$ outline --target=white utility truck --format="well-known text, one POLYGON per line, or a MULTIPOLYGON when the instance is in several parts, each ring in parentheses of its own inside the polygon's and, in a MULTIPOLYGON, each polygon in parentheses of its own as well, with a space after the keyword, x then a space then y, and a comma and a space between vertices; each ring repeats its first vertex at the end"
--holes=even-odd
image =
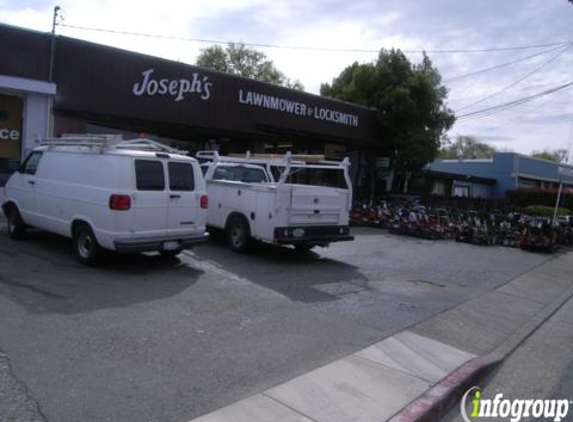
POLYGON ((199 151, 195 156, 200 162, 205 177, 210 204, 207 216, 207 226, 225 230, 231 248, 238 252, 247 251, 251 239, 282 245, 292 245, 299 250, 308 250, 316 246, 327 246, 333 242, 353 240, 349 228, 349 212, 352 201, 352 187, 349 175, 349 161, 347 157, 343 162, 325 161, 311 163, 294 159, 289 152, 284 157, 255 156, 248 153, 243 157, 220 156, 216 151, 199 151))
POLYGON ((11 176, 6 185, 2 208, 7 217, 9 235, 16 239, 22 237, 26 228, 31 226, 72 238, 76 255, 80 262, 91 265, 98 260, 102 248, 119 252, 157 251, 166 256, 174 256, 184 249, 206 242, 209 238, 206 228, 206 215, 208 203, 203 177, 197 161, 182 152, 147 139, 127 141, 112 135, 90 135, 47 139, 31 152, 18 171, 11 176))

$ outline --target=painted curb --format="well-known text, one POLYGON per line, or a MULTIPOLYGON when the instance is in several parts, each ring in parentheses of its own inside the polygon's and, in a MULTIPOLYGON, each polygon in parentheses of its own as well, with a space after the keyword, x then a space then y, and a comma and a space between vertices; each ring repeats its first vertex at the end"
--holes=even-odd
POLYGON ((462 396, 465 391, 470 388, 486 374, 495 368, 500 361, 492 362, 488 362, 479 357, 467 362, 461 366, 429 390, 390 419, 389 422, 433 422, 442 418, 462 396))
POLYGON ((481 357, 474 358, 459 367, 387 421, 391 422, 435 422, 444 417, 462 397, 465 392, 480 381, 500 364, 542 325, 560 309, 567 301, 573 297, 573 285, 565 290, 563 294, 545 307, 522 326, 491 352, 481 357))

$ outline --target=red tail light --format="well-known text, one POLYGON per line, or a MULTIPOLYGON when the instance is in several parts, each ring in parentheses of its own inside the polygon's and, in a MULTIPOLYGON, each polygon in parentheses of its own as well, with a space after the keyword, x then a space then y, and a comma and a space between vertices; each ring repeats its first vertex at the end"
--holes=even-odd
POLYGON ((126 195, 114 194, 110 196, 109 205, 110 209, 115 210, 123 211, 125 210, 129 210, 131 206, 131 199, 129 195, 126 195))
POLYGON ((204 195, 203 194, 200 198, 200 207, 203 209, 207 209, 209 201, 208 200, 208 196, 204 195))

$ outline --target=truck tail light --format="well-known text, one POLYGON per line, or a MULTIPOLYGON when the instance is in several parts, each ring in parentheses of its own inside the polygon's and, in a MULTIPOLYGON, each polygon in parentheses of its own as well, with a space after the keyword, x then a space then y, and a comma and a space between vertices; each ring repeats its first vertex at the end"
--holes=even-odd
POLYGON ((129 195, 114 194, 110 196, 109 205, 110 209, 114 210, 123 211, 131 209, 131 199, 129 195))
POLYGON ((203 209, 207 209, 209 201, 208 200, 208 196, 206 195, 202 195, 200 198, 200 207, 203 209))

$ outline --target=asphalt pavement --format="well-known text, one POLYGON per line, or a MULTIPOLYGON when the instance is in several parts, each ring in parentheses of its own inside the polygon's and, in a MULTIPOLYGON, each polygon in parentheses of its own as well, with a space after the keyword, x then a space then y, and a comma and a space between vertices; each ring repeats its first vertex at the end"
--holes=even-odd
POLYGON ((355 228, 356 240, 306 254, 275 246, 259 246, 249 255, 232 254, 217 235, 209 244, 181 254, 180 259, 166 260, 154 255, 110 256, 101 268, 84 268, 75 262, 69 241, 43 232, 32 232, 23 243, 9 240, 2 226, 0 244, 0 346, 9 361, 11 374, 48 421, 185 421, 274 386, 368 346, 468 300, 477 298, 553 257, 502 247, 483 247, 447 242, 437 242, 394 236, 375 229, 355 228))

